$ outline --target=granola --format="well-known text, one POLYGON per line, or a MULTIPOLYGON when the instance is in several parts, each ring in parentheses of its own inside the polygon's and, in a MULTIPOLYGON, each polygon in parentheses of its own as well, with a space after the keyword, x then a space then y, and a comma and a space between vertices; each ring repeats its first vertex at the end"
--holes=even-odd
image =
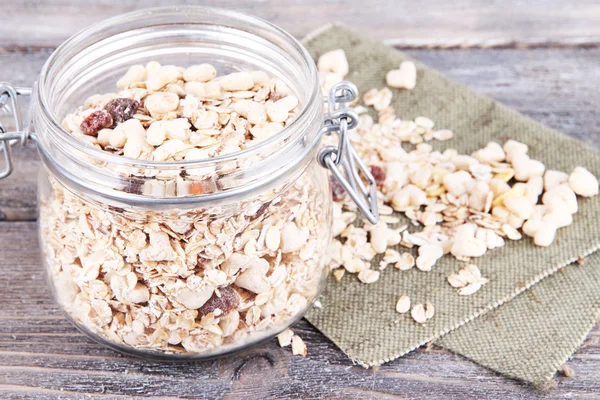
MULTIPOLYGON (((384 255, 379 262, 380 271, 390 264, 403 272, 416 266, 420 271, 431 271, 439 259, 448 253, 463 262, 485 255, 487 251, 503 247, 508 240, 519 240, 528 235, 537 246, 549 246, 554 240, 557 230, 571 224, 578 209, 577 196, 588 197, 599 193, 598 179, 584 167, 577 167, 569 174, 548 169, 543 163, 530 157, 528 145, 510 139, 503 144, 492 142, 468 155, 455 150, 435 151, 428 142, 448 140, 454 136, 451 130, 437 130, 434 120, 421 116, 409 121, 398 118, 391 104, 393 93, 388 87, 368 89, 354 109, 360 117, 357 129, 349 133, 350 141, 359 156, 370 168, 378 188, 378 201, 381 219, 377 226, 359 218, 356 206, 339 185, 332 185, 334 204, 334 238, 331 265, 335 279, 340 281, 346 272, 356 274, 359 282, 375 283, 381 274, 370 266, 378 254, 384 255), (410 231, 393 215, 393 211, 404 214, 412 225, 410 231), (417 251, 401 253, 389 247, 397 245, 417 251), (413 150, 406 150, 404 145, 415 145, 413 150)), ((468 265, 457 274, 450 275, 447 280, 462 295, 472 295, 487 283, 476 266, 468 265)), ((330 82, 332 73, 342 80, 349 69, 343 51, 332 51, 322 56, 324 60, 319 64, 322 82, 330 82)), ((386 82, 389 87, 411 90, 416 86, 417 71, 414 63, 407 61, 387 74, 386 82)), ((428 309, 433 316, 433 308, 417 304, 411 312, 418 324, 426 322, 428 309)), ((400 308, 404 310, 409 301, 401 297, 400 308)))
MULTIPOLYGON (((117 208, 71 188, 55 177, 50 177, 47 193, 40 201, 41 235, 47 268, 60 305, 78 325, 112 343, 137 349, 167 353, 218 353, 274 334, 284 329, 301 316, 315 298, 326 267, 325 255, 330 239, 330 199, 321 168, 315 162, 299 178, 262 192, 231 207, 205 205, 201 208, 157 210, 136 206, 117 208)), ((248 148, 276 134, 292 121, 301 104, 283 82, 260 71, 234 73, 219 77, 214 66, 203 64, 183 68, 151 62, 147 66, 135 65, 116 83, 121 92, 93 96, 64 120, 63 125, 73 136, 109 153, 136 159, 165 162, 208 159, 248 148)), ((160 177, 146 176, 121 190, 128 193, 164 197, 195 195, 219 190, 219 171, 205 170, 196 175, 189 173, 160 177)), ((306 354, 301 339, 295 337, 291 342, 295 353, 306 354)))

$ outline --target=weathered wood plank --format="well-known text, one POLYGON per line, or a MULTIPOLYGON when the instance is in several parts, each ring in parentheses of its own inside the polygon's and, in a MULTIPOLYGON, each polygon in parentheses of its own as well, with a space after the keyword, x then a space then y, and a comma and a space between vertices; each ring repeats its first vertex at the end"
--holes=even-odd
MULTIPOLYGON (((593 0, 572 1, 550 0, 536 0, 525 2, 516 0, 494 1, 461 0, 452 2, 437 0, 429 0, 425 2, 376 0, 367 2, 355 0, 342 3, 334 0, 308 0, 304 1, 282 0, 266 0, 250 2, 241 2, 234 0, 206 0, 203 5, 244 11, 271 21, 299 37, 326 23, 340 21, 376 38, 401 47, 483 47, 556 46, 600 44, 600 3, 593 0)), ((0 19, 0 47, 20 46, 55 47, 75 32, 93 23, 108 17, 144 7, 166 6, 165 2, 157 0, 148 0, 141 3, 135 0, 104 0, 92 2, 81 2, 74 0, 34 0, 30 1, 3 1, 0 19)), ((173 0, 168 5, 199 4, 189 0, 173 0)))
MULTIPOLYGON (((600 93, 596 89, 600 83, 600 49, 536 49, 524 50, 504 49, 484 50, 480 49, 440 50, 409 50, 410 54, 457 80, 480 92, 488 95, 547 125, 571 135, 600 146, 600 127, 597 106, 600 102, 600 93)), ((0 182, 0 219, 13 220, 30 220, 35 218, 35 196, 37 157, 34 149, 15 148, 16 167, 14 175, 0 182)), ((34 53, 18 53, 0 54, 0 81, 7 81, 20 85, 31 85, 48 55, 48 50, 34 53)))
POLYGON ((93 342, 70 325, 61 315, 47 290, 36 243, 36 224, 32 222, 5 222, 0 225, 0 243, 11 244, 0 247, 0 285, 3 289, 0 295, 0 398, 73 399, 85 397, 114 398, 118 396, 176 398, 223 398, 228 399, 251 398, 340 398, 357 399, 386 398, 458 399, 473 398, 499 399, 516 398, 594 398, 600 390, 600 383, 597 378, 600 364, 600 326, 593 331, 587 343, 569 363, 575 372, 575 378, 557 377, 557 388, 548 392, 537 392, 517 382, 506 379, 468 360, 438 348, 420 349, 375 371, 355 366, 329 341, 303 320, 294 328, 306 341, 309 351, 307 358, 292 356, 290 350, 280 348, 274 340, 225 358, 195 363, 171 363, 137 359, 121 355, 93 342))

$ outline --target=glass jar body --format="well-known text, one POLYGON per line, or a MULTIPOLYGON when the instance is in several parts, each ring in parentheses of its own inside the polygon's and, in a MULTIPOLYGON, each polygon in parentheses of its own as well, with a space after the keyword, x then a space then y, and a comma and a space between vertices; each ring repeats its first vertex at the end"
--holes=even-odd
POLYGON ((64 313, 75 325, 95 339, 118 350, 143 356, 178 358, 204 358, 220 355, 274 336, 301 317, 315 298, 325 274, 328 247, 331 236, 331 200, 326 170, 320 167, 316 158, 323 127, 323 104, 314 62, 300 44, 285 32, 261 20, 228 11, 195 7, 144 10, 115 18, 81 32, 60 46, 44 66, 33 100, 33 124, 43 167, 39 182, 40 241, 50 284, 64 313), (243 70, 262 70, 277 78, 298 97, 302 108, 292 123, 279 133, 251 148, 211 159, 163 163, 131 159, 107 153, 73 137, 58 122, 90 96, 111 91, 112 83, 132 65, 150 61, 184 66, 207 62, 213 64, 220 75, 243 70))
POLYGON ((297 321, 305 312, 315 298, 325 276, 331 232, 331 200, 326 171, 313 161, 303 173, 275 189, 257 196, 255 200, 229 207, 204 205, 185 210, 176 207, 153 210, 142 207, 118 208, 79 192, 47 168, 40 174, 39 191, 40 217, 40 242, 51 287, 62 310, 77 327, 103 343, 122 351, 151 356, 169 355, 173 357, 200 358, 223 354, 273 336, 297 321))

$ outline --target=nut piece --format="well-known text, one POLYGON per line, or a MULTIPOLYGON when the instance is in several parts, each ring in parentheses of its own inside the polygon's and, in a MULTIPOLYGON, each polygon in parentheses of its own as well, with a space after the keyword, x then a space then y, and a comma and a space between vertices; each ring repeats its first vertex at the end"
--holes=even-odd
POLYGON ((139 83, 144 81, 146 77, 146 68, 142 65, 132 65, 123 77, 117 81, 116 86, 120 89, 125 89, 136 83, 139 83))
POLYGON ((193 81, 202 82, 206 82, 211 80, 216 77, 217 71, 213 65, 204 63, 205 64, 194 65, 187 68, 185 70, 183 73, 183 79, 188 82, 193 81))
POLYGON ((346 269, 344 268, 338 268, 333 271, 333 275, 336 281, 340 281, 343 277, 346 271, 346 269))
POLYGON ((308 232, 300 230, 294 222, 289 222, 282 228, 281 233, 281 241, 280 248, 283 253, 290 253, 299 250, 307 242, 308 238, 308 232))
POLYGON ((268 116, 272 122, 283 122, 289 118, 289 114, 298 104, 298 98, 290 95, 283 98, 273 103, 267 103, 266 112, 268 116))
POLYGON ((285 347, 290 345, 292 341, 292 337, 294 336, 294 332, 290 329, 288 328, 279 334, 277 337, 280 347, 285 347))
POLYGON ((192 290, 187 288, 180 290, 175 299, 180 303, 184 305, 188 309, 193 310, 197 309, 201 307, 210 299, 213 294, 215 289, 213 286, 206 285, 201 288, 197 290, 192 290))
POLYGON ((177 94, 169 92, 158 92, 150 95, 146 98, 145 102, 145 106, 152 116, 155 117, 165 114, 172 111, 176 110, 179 105, 179 97, 177 94))
POLYGON ((169 237, 167 233, 161 231, 157 232, 151 232, 149 235, 149 239, 150 243, 147 247, 140 251, 139 256, 140 261, 148 261, 152 262, 165 261, 171 261, 175 259, 175 253, 171 245, 169 237))
POLYGON ((129 300, 135 303, 146 303, 150 298, 150 294, 148 289, 145 285, 141 283, 137 283, 133 289, 129 291, 128 296, 129 300))
POLYGON ((417 79, 417 70, 415 64, 411 61, 406 61, 401 63, 399 69, 389 71, 386 75, 386 81, 387 85, 393 88, 402 88, 411 90, 415 88, 417 79))
POLYGON ((307 350, 306 346, 303 341, 298 335, 294 335, 292 338, 291 342, 292 350, 293 355, 299 355, 303 356, 303 357, 307 355, 307 350))
POLYGON ((398 300, 396 306, 396 311, 399 313, 405 313, 409 311, 410 309, 410 298, 407 296, 401 296, 398 300))
POLYGON ((597 178, 589 171, 585 168, 581 167, 576 167, 573 171, 569 176, 568 183, 571 189, 578 195, 585 197, 589 197, 597 195, 599 191, 599 184, 597 178))
POLYGON ((272 251, 276 251, 280 246, 281 240, 281 236, 280 232, 278 228, 274 226, 271 226, 267 231, 265 239, 265 243, 268 249, 272 251))
POLYGON ((227 91, 242 91, 252 89, 254 82, 251 73, 247 72, 236 72, 222 77, 219 82, 222 88, 227 91))
POLYGON ((270 266, 268 261, 262 258, 257 257, 252 259, 250 267, 249 267, 236 278, 235 284, 240 287, 258 294, 270 290, 271 286, 266 276, 270 266))

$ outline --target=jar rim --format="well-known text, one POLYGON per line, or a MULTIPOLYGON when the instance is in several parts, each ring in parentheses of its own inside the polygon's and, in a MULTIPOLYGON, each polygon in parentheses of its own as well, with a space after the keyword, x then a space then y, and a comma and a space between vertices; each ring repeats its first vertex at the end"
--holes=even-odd
MULTIPOLYGON (((149 8, 122 14, 107 19, 90 26, 76 33, 60 45, 51 55, 42 68, 36 92, 36 101, 44 117, 46 123, 50 123, 59 136, 60 144, 67 144, 75 150, 85 153, 98 161, 124 166, 133 166, 150 170, 160 169, 201 168, 205 166, 235 161, 241 158, 255 156, 273 146, 289 140, 294 141, 302 137, 300 127, 309 117, 311 104, 322 103, 322 99, 316 66, 311 56, 301 43, 285 30, 261 18, 241 12, 222 9, 213 7, 195 6, 178 6, 149 8), (141 20, 145 18, 188 15, 195 14, 224 16, 235 22, 261 24, 261 28, 270 30, 291 45, 298 52, 312 81, 312 89, 307 97, 307 101, 301 105, 301 109, 292 121, 276 134, 245 149, 201 160, 163 161, 146 160, 136 159, 114 154, 92 146, 81 140, 73 140, 73 135, 64 128, 60 122, 58 115, 51 109, 45 84, 49 78, 51 67, 60 58, 69 56, 69 47, 76 45, 110 28, 126 24, 134 19, 141 20)), ((313 142, 307 147, 311 148, 319 143, 321 135, 315 135, 313 142)), ((168 21, 163 24, 170 24, 168 21)))

